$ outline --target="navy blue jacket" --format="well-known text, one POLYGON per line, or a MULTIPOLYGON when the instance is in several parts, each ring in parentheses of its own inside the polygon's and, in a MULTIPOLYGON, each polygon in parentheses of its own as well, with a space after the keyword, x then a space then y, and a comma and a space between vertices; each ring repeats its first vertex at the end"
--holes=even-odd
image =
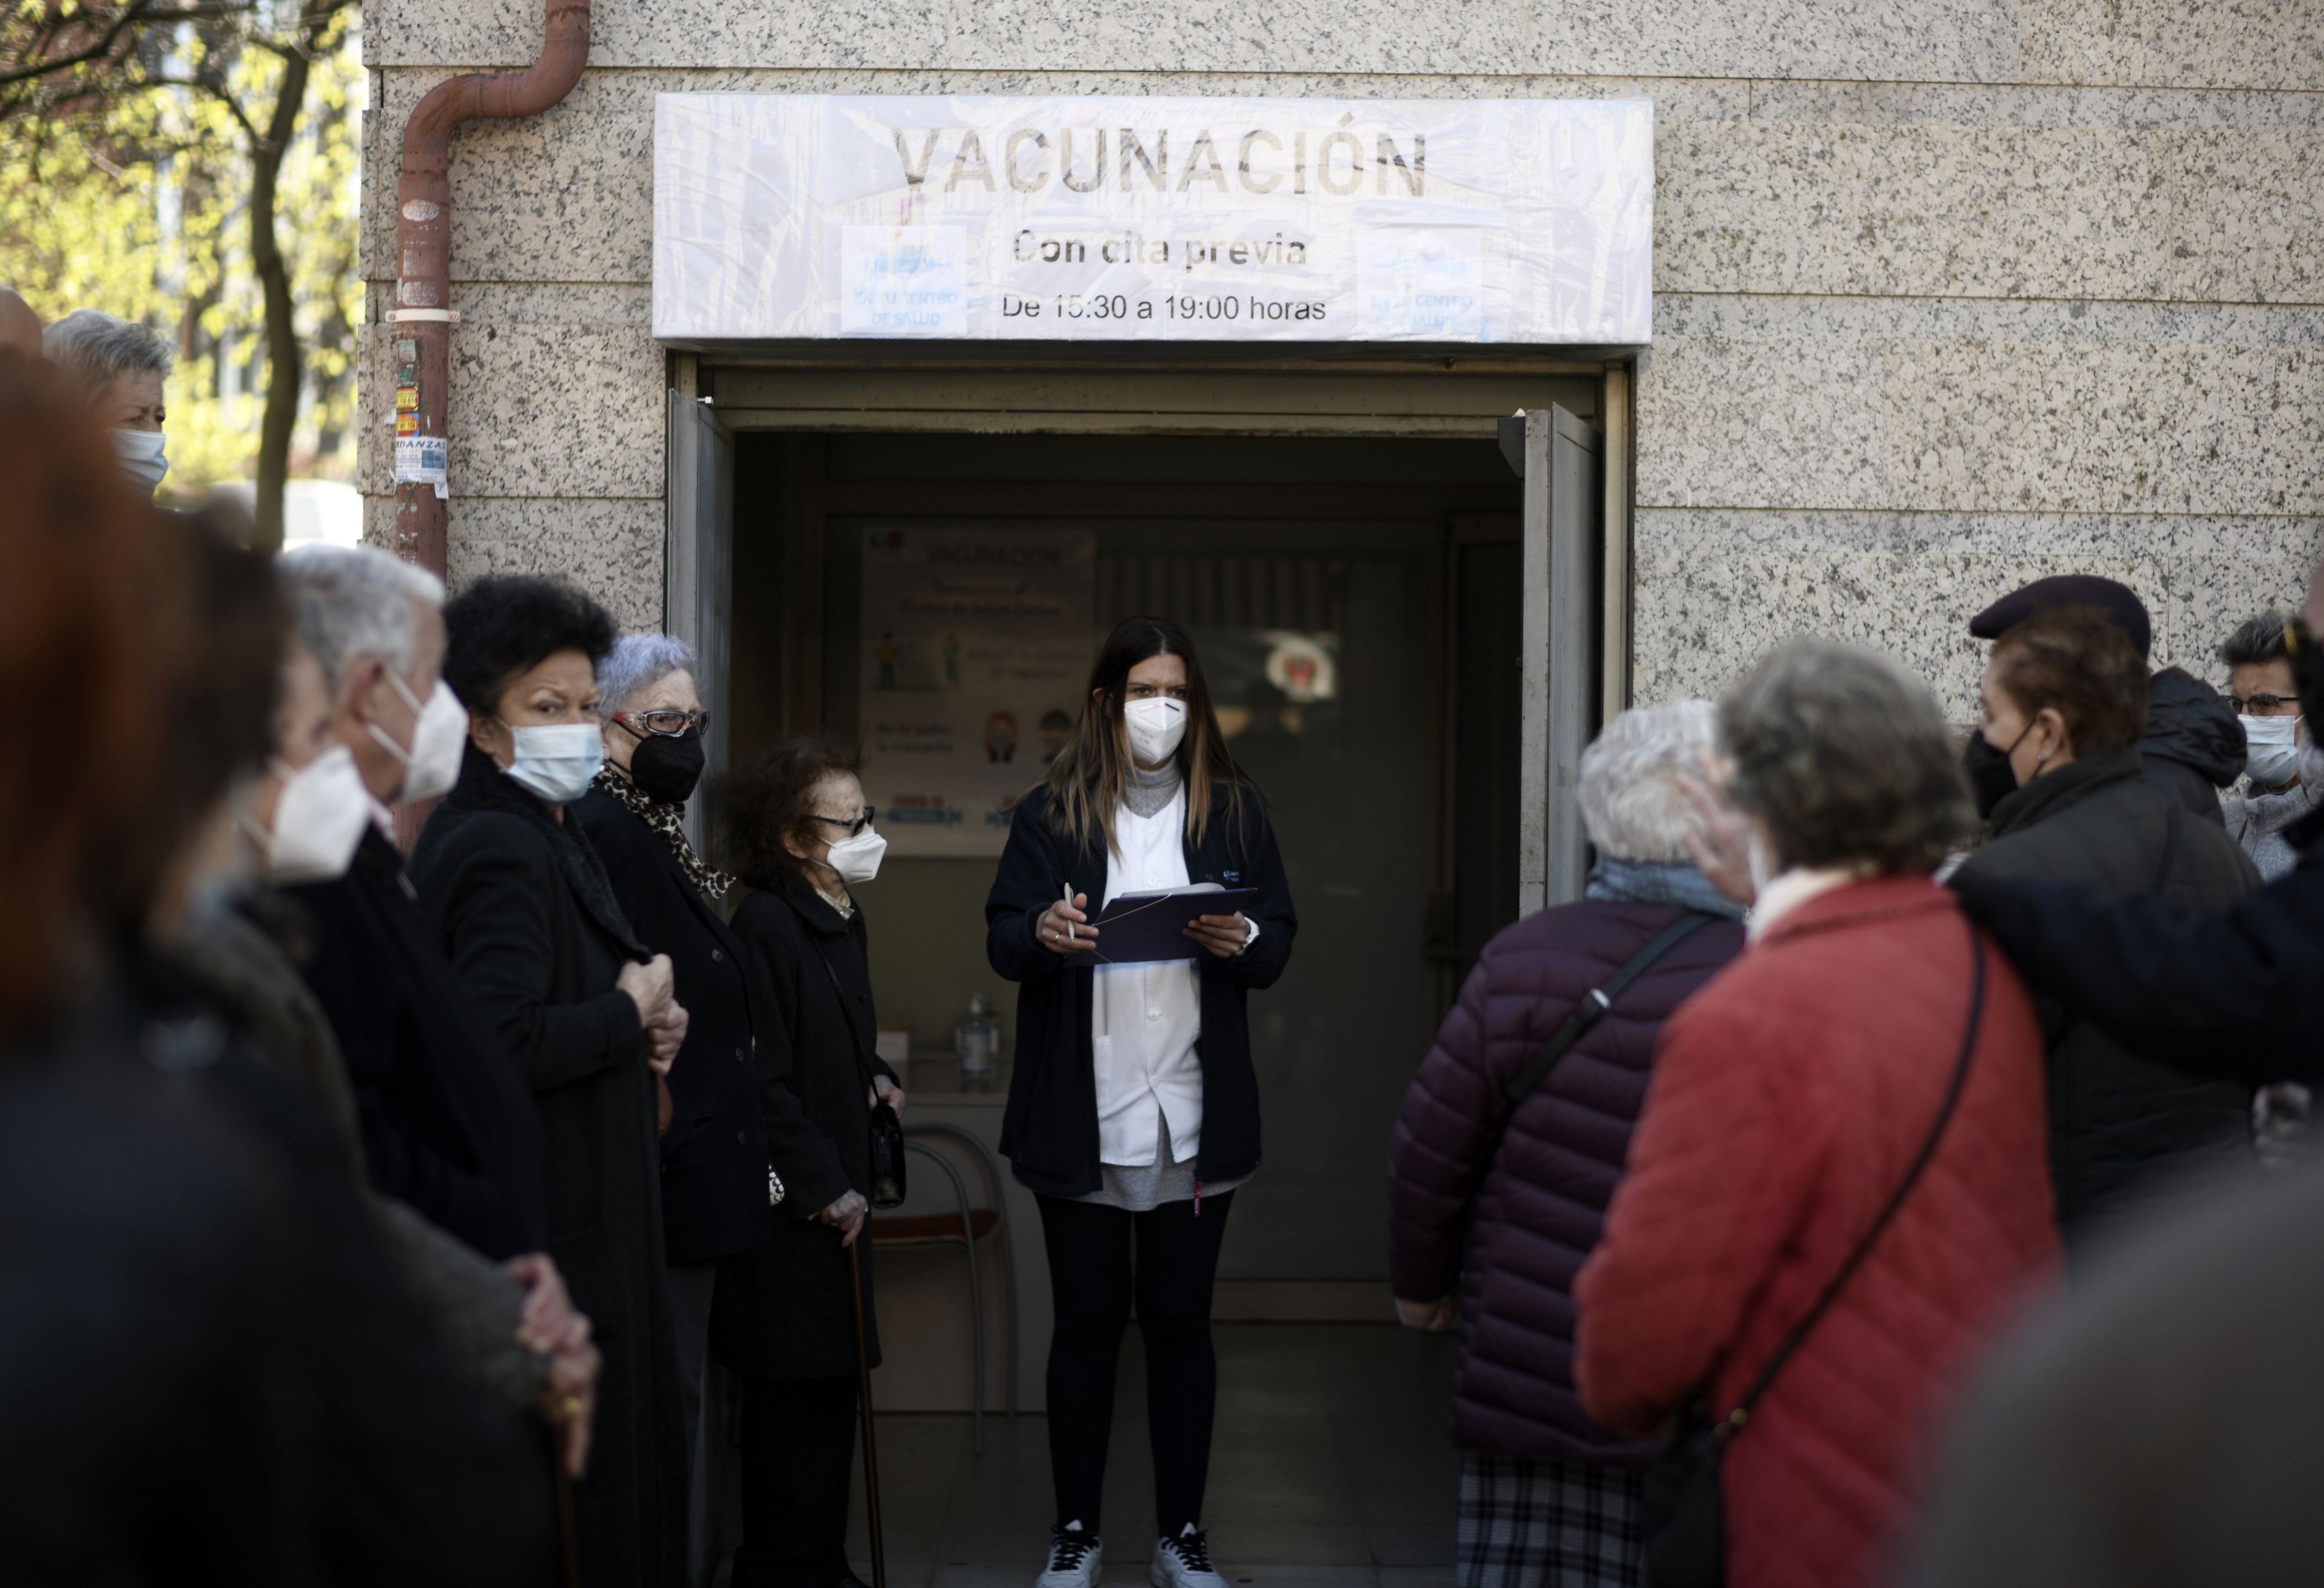
MULTIPOLYGON (((1038 918, 1060 898, 1067 880, 1095 906, 1104 896, 1109 858, 1102 836, 1080 853, 1049 824, 1049 792, 1042 788, 1019 803, 987 905, 988 959, 998 974, 1019 983, 1014 1065, 1000 1145, 1020 1181, 1038 1192, 1068 1197, 1091 1195, 1102 1187, 1093 1048, 1093 961, 1084 955, 1067 959, 1039 945, 1038 918)), ((1188 880, 1259 891, 1244 913, 1259 923, 1259 934, 1244 953, 1230 959, 1200 953, 1201 1032, 1196 1049, 1203 1079, 1204 1112, 1196 1179, 1212 1183, 1249 1175, 1261 1161, 1259 1093, 1245 1007, 1248 992, 1272 986, 1287 965, 1298 925, 1280 856, 1261 799, 1247 787, 1240 823, 1230 821, 1227 789, 1213 789, 1212 816, 1203 844, 1185 845, 1188 880)))
POLYGON ((662 1212, 668 1260, 674 1264, 704 1264, 747 1251, 766 1240, 768 1140, 759 1101, 756 1033, 773 1023, 773 1010, 758 1006, 764 995, 725 923, 690 881, 663 838, 605 792, 593 789, 567 809, 600 859, 628 922, 646 947, 671 957, 677 1001, 688 1011, 687 1034, 667 1080, 674 1105, 671 1125, 660 1140, 662 1212))

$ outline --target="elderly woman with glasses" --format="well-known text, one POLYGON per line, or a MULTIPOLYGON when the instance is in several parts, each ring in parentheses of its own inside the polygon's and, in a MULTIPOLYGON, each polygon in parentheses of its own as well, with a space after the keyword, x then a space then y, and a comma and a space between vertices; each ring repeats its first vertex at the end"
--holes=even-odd
POLYGON ((718 1359, 742 1378, 741 1453, 744 1529, 732 1579, 733 1588, 843 1588, 856 1581, 845 1554, 857 1388, 857 1337, 850 1261, 862 1260, 864 1340, 872 1366, 880 1362, 868 1242, 862 1240, 872 1186, 872 1110, 884 1105, 900 1114, 906 1099, 893 1071, 879 1058, 864 915, 853 891, 876 876, 883 849, 858 775, 862 759, 854 745, 818 733, 785 740, 719 781, 727 860, 753 891, 733 911, 733 930, 775 1001, 775 1034, 788 1049, 789 1085, 807 1117, 799 1151, 778 1159, 788 1195, 768 1216, 769 1242, 721 1269, 711 1336, 718 1359))
POLYGON ((790 1048, 776 1010, 720 909, 735 880, 697 854, 686 829, 687 807, 704 774, 712 725, 700 702, 691 648, 665 633, 638 633, 618 639, 597 672, 604 764, 571 814, 604 864, 616 899, 641 942, 669 957, 688 1026, 668 1077, 672 1120, 659 1145, 662 1221, 690 1468, 689 1581, 702 1581, 706 1497, 701 1409, 710 1323, 719 1263, 765 1246, 771 1238, 770 1206, 797 1194, 822 1207, 848 1191, 789 1085, 790 1048))
POLYGON ((1927 688, 1887 659, 1845 645, 1803 639, 1774 651, 1722 701, 1719 737, 1729 810, 1711 812, 1713 827, 1742 826, 1757 890, 1742 954, 1664 1025, 1642 1117, 1598 1248, 1580 1273, 1574 1375, 1585 1410, 1611 1429, 1645 1436, 1698 1402, 1728 1431, 1715 1476, 1725 1500, 1725 1568, 1737 1588, 1810 1583, 1838 1588, 1885 1580, 1887 1552, 1913 1517, 1915 1482, 1960 1383, 2011 1304, 2057 1269, 2058 1249, 2047 1164, 2043 1037, 2025 988, 1931 873, 1974 822, 1949 729, 1927 688))

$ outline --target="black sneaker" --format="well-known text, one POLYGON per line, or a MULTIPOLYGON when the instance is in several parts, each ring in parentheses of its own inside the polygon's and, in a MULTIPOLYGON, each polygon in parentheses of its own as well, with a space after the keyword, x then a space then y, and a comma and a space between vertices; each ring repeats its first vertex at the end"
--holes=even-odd
POLYGON ((1102 1576, 1102 1546, 1099 1536, 1084 1530, 1079 1519, 1054 1528, 1046 1569, 1037 1579, 1035 1588, 1098 1588, 1102 1576))

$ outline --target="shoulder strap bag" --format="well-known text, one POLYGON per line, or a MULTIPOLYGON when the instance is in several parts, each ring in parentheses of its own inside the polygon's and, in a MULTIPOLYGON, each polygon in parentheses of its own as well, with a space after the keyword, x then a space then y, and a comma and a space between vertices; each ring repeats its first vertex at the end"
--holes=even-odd
POLYGON ((1503 1104, 1489 1145, 1480 1159, 1476 1188, 1480 1191, 1517 1110, 1546 1079, 1570 1049, 1609 1011, 1615 1000, 1647 968, 1692 932, 1720 918, 1706 912, 1689 911, 1649 941, 1606 982, 1585 995, 1533 1058, 1514 1076, 1504 1090, 1503 1104))
POLYGON ((1725 1581, 1725 1543, 1719 1468, 1725 1451, 1747 1426, 1750 1413, 1849 1284, 1922 1177, 1938 1149, 1964 1087, 1981 1022, 1987 971, 1984 945, 1971 925, 1973 978, 1968 1020, 1953 1074, 1934 1122, 1901 1181, 1813 1305, 1786 1336, 1729 1413, 1712 1420, 1703 1402, 1689 1409, 1682 1431, 1643 1474, 1638 1512, 1654 1588, 1719 1588, 1725 1581))

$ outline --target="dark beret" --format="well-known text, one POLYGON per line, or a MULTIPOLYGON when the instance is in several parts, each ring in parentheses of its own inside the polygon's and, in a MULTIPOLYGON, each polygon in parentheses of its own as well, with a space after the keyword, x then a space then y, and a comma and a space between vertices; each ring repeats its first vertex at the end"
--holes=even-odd
POLYGON ((2096 611, 2123 632, 2144 660, 2151 654, 2151 619, 2144 604, 2131 589, 2116 580, 2095 576, 2062 575, 2039 579, 2001 598, 1975 615, 1969 625, 1971 636, 1991 641, 2041 612, 2064 607, 2087 607, 2096 611))

